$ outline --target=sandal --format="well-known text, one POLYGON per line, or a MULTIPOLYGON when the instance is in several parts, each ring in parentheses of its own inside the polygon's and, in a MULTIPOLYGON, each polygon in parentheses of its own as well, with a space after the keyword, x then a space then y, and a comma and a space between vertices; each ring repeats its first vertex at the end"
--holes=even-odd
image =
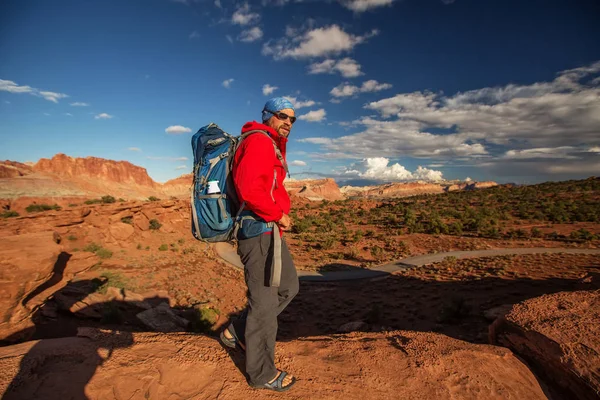
POLYGON ((260 385, 250 385, 256 389, 265 389, 272 390, 278 392, 283 392, 289 390, 296 382, 296 378, 292 376, 292 382, 287 385, 283 387, 283 382, 285 378, 288 374, 284 371, 280 371, 279 376, 271 383, 267 383, 260 385))
POLYGON ((230 330, 228 325, 228 327, 223 330, 220 334, 220 339, 223 344, 228 347, 234 349, 238 348, 244 352, 245 352, 245 348, 241 343, 241 342, 237 336, 234 331, 230 330), (232 338, 229 338, 224 335, 225 331, 228 331, 232 338))

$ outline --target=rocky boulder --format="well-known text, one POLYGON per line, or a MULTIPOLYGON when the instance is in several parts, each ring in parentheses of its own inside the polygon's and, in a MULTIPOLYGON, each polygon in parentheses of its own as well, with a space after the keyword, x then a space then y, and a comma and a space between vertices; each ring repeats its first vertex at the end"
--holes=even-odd
POLYGON ((490 328, 490 338, 493 342, 509 348, 532 364, 548 381, 557 384, 564 393, 565 398, 590 399, 598 399, 600 395, 600 290, 594 291, 562 292, 531 299, 514 306, 508 314, 498 319, 490 328))

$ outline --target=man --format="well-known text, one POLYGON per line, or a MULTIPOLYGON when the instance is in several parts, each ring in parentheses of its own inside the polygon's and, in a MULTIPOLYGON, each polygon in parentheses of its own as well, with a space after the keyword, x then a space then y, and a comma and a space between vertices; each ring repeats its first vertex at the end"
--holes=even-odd
POLYGON ((238 234, 238 253, 244 265, 248 304, 246 309, 239 319, 233 321, 221 334, 221 339, 228 347, 239 347, 246 352, 246 373, 251 387, 282 391, 290 389, 296 382, 295 378, 276 368, 274 363, 275 345, 278 325, 277 317, 298 293, 299 285, 296 271, 286 243, 281 238, 280 248, 281 266, 279 284, 274 283, 274 260, 277 256, 276 231, 288 231, 291 227, 289 195, 283 185, 287 168, 285 161, 287 138, 296 119, 293 105, 287 99, 279 97, 267 101, 262 112, 262 124, 253 121, 245 124, 242 129, 242 134, 256 130, 265 131, 268 135, 259 132, 245 136, 235 154, 232 170, 234 184, 240 204, 245 204, 241 215, 246 216, 238 234))

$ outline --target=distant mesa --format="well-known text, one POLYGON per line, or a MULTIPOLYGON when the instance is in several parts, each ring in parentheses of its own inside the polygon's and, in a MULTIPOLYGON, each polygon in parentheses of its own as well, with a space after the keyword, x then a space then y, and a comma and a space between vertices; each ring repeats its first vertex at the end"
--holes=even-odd
MULTIPOLYGON (((193 179, 193 174, 186 174, 168 181, 163 184, 154 181, 148 174, 146 169, 135 165, 127 161, 117 161, 94 157, 76 158, 60 153, 50 159, 42 158, 36 163, 23 163, 12 161, 0 161, 0 198, 11 199, 27 196, 32 198, 55 197, 96 197, 108 194, 130 200, 145 199, 149 196, 188 198, 193 179)), ((332 178, 322 179, 286 180, 284 184, 291 196, 311 201, 334 201, 351 197, 380 198, 398 198, 424 194, 433 194, 453 191, 481 189, 496 186, 496 182, 448 182, 438 183, 424 182, 392 183, 362 187, 345 186, 341 188, 332 178)))

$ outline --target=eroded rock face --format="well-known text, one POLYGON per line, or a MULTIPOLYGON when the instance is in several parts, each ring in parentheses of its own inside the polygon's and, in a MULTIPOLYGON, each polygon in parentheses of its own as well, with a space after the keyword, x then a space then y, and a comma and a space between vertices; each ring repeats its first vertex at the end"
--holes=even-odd
POLYGON ((8 160, 4 161, 0 161, 0 178, 11 178, 28 175, 32 173, 33 171, 32 167, 29 165, 13 161, 8 160))
POLYGON ((0 310, 2 310, 2 319, 0 323, 0 339, 26 327, 28 318, 32 312, 32 305, 35 295, 34 290, 49 280, 52 276, 62 248, 55 242, 54 232, 33 233, 3 237, 0 241, 0 310))
MULTIPOLYGON (((80 328, 79 337, 43 340, 0 348, 0 393, 5 400, 20 399, 60 399, 73 398, 164 399, 173 398, 206 399, 264 399, 268 392, 251 389, 229 356, 216 339, 201 335, 178 333, 165 334, 100 331, 89 328, 80 328)), ((381 333, 322 336, 277 343, 276 364, 300 379, 288 396, 297 399, 412 399, 416 400, 447 399, 523 399, 534 400, 546 398, 535 377, 509 350, 487 345, 474 345, 438 334, 395 331, 381 333)))
POLYGON ((518 304, 505 316, 497 320, 490 329, 490 339, 499 344, 510 348, 516 353, 526 359, 547 377, 548 382, 552 382, 561 387, 569 398, 586 399, 597 399, 600 394, 600 290, 594 291, 564 292, 534 298, 518 304))
POLYGON ((153 187, 156 183, 149 177, 145 168, 136 166, 126 161, 118 161, 110 160, 94 157, 78 158, 70 157, 64 154, 57 154, 50 159, 40 159, 34 166, 34 171, 48 172, 67 177, 79 177, 84 176, 96 178, 119 183, 129 183, 153 187))
POLYGON ((341 200, 345 198, 337 184, 332 178, 326 178, 328 179, 312 180, 290 180, 284 182, 286 189, 290 195, 310 199, 308 200, 315 201, 328 200, 330 201, 341 200))

